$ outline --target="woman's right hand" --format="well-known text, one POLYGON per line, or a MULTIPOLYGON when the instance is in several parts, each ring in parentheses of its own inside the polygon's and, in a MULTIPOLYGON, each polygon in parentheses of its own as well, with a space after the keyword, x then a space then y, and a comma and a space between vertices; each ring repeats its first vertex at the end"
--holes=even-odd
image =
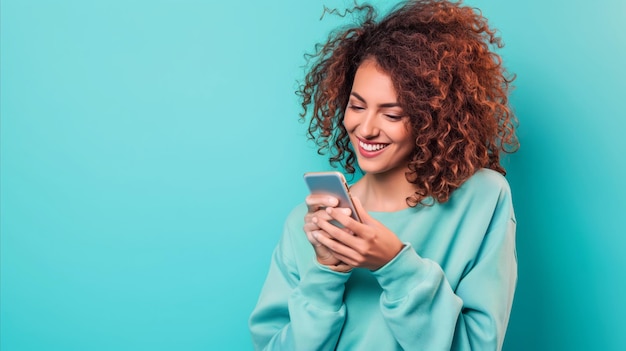
MULTIPOLYGON (((326 207, 336 207, 339 202, 337 198, 327 195, 311 194, 304 199, 309 210, 305 216, 305 223, 303 228, 309 241, 313 245, 317 260, 320 264, 328 266, 333 270, 341 272, 351 271, 352 267, 337 259, 329 249, 318 241, 314 236, 323 235, 330 238, 329 234, 322 230, 313 220, 315 217, 317 222, 322 221, 328 221, 333 220, 325 210, 326 207)), ((348 208, 344 210, 350 211, 348 208)))

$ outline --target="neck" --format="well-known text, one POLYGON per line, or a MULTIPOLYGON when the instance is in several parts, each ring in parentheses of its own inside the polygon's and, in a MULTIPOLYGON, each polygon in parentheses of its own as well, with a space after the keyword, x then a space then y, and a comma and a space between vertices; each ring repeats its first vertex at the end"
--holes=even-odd
POLYGON ((414 193, 414 186, 407 181, 404 170, 403 172, 398 172, 379 174, 365 174, 353 187, 353 195, 359 198, 366 210, 380 212, 391 212, 401 210, 409 207, 405 199, 414 193))

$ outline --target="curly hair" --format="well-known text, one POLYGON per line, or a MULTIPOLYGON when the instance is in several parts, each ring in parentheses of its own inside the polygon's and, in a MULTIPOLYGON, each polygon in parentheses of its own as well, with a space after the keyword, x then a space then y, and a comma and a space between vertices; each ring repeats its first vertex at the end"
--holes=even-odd
POLYGON ((408 165, 406 180, 415 185, 416 192, 406 199, 409 206, 416 206, 430 197, 441 203, 448 201, 450 195, 480 168, 489 168, 505 174, 505 170, 500 164, 500 152, 514 153, 519 146, 515 131, 517 121, 508 102, 508 96, 514 76, 509 77, 499 56, 490 48, 503 48, 502 42, 479 11, 455 2, 431 0, 415 0, 401 3, 380 21, 376 21, 376 10, 370 5, 357 5, 339 16, 350 14, 357 15, 358 25, 332 32, 326 43, 315 45, 315 53, 306 55, 311 66, 297 92, 300 97, 303 110, 299 117, 304 121, 312 104, 312 114, 308 128, 308 137, 316 142, 319 154, 330 152, 330 164, 343 166, 347 173, 354 173, 356 156, 343 123, 345 108, 348 102, 357 68, 365 59, 373 59, 384 72, 390 76, 398 96, 398 101, 409 119, 410 128, 415 138, 415 148, 408 165))

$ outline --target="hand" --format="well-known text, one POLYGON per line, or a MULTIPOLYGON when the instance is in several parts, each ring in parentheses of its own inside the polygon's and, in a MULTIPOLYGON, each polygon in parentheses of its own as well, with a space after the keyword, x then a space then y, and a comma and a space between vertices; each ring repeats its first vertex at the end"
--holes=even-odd
POLYGON ((314 239, 327 249, 333 257, 353 267, 359 267, 376 270, 388 263, 401 251, 404 245, 398 237, 382 224, 371 217, 363 207, 358 199, 354 198, 355 207, 363 223, 356 221, 342 211, 332 207, 326 207, 325 211, 329 217, 342 224, 345 228, 339 228, 329 223, 329 218, 320 216, 312 217, 312 221, 323 231, 325 235, 318 234, 313 232, 314 239))
MULTIPOLYGON (((305 223, 303 229, 307 236, 307 238, 312 245, 319 263, 339 272, 346 272, 352 269, 352 268, 333 255, 331 251, 317 240, 316 237, 323 237, 330 238, 330 236, 315 223, 320 220, 325 221, 329 221, 332 219, 324 209, 337 206, 339 202, 338 199, 327 195, 308 195, 305 201, 309 210, 305 216, 305 223)), ((351 210, 347 209, 349 216, 351 210)))

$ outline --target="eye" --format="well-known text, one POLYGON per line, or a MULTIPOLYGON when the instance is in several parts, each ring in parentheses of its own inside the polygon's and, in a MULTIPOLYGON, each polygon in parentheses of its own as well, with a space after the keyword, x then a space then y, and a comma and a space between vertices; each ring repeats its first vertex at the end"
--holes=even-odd
POLYGON ((389 119, 393 121, 399 121, 403 119, 405 117, 400 115, 385 114, 385 116, 389 119))
POLYGON ((352 104, 350 104, 349 103, 348 108, 355 111, 360 111, 365 109, 364 107, 352 104))

